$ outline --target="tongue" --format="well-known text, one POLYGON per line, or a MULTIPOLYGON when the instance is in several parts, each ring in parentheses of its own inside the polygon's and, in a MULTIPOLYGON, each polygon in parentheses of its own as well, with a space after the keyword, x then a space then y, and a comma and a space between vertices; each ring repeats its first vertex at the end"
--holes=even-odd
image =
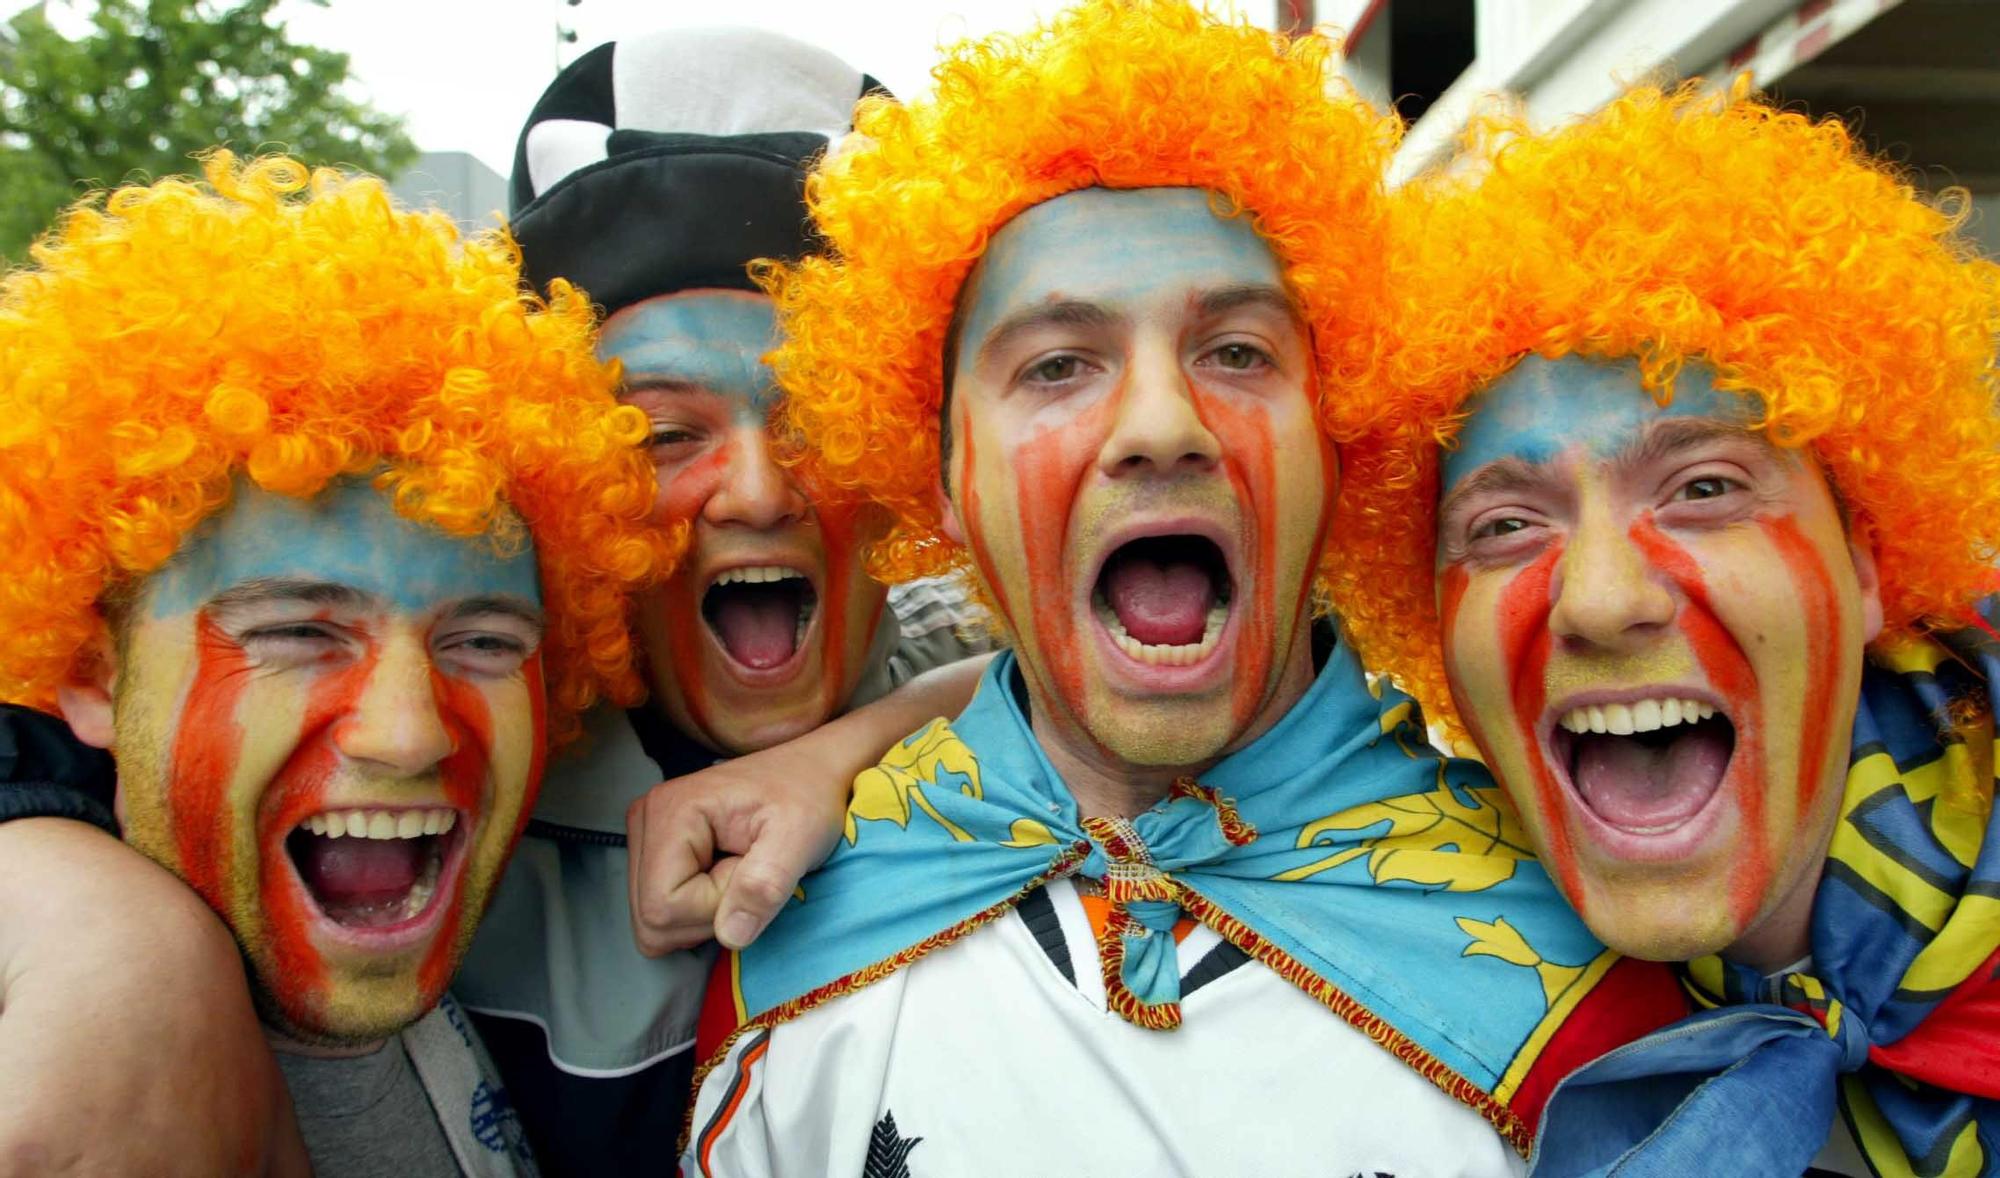
POLYGON ((1629 737, 1593 734, 1577 736, 1574 782, 1586 805, 1608 824, 1631 831, 1664 831, 1685 822, 1699 811, 1719 785, 1730 758, 1732 741, 1723 725, 1706 723, 1692 728, 1663 747, 1656 748, 1629 737))
POLYGON ((1197 563, 1184 561, 1159 561, 1141 556, 1121 555, 1106 568, 1103 580, 1106 600, 1132 638, 1149 645, 1186 645, 1200 642, 1215 592, 1208 569, 1197 563))
POLYGON ((308 834, 294 856, 301 876, 328 914, 337 917, 336 908, 350 908, 402 901, 417 880, 431 838, 381 840, 366 838, 329 838, 308 834))
POLYGON ((794 655, 799 609, 796 597, 791 592, 734 588, 715 605, 710 620, 711 626, 732 658, 751 669, 769 669, 783 664, 794 655))

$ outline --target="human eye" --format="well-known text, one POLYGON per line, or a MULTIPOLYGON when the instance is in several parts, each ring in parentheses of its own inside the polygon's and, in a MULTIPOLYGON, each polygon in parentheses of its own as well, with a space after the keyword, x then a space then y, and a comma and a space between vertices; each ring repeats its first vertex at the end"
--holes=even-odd
POLYGON ((644 445, 649 449, 657 451, 663 449, 671 450, 684 449, 700 441, 703 436, 699 429, 679 422, 654 420, 644 445))
POLYGON ((1274 362, 1268 353, 1258 346, 1243 341, 1231 341, 1212 349, 1198 362, 1226 370, 1239 372, 1252 371, 1275 366, 1274 362))
POLYGON ((293 665, 326 661, 340 657, 349 647, 352 637, 338 625, 318 620, 272 622, 250 627, 238 634, 237 642, 255 661, 269 665, 293 665))
POLYGON ((1080 378, 1089 371, 1089 365, 1084 358, 1073 353, 1061 353, 1034 360, 1024 368, 1019 379, 1024 384, 1050 386, 1065 384, 1080 378))
POLYGON ((1733 492, 1747 489, 1744 484, 1735 479, 1716 474, 1702 474, 1684 481, 1671 493, 1670 502, 1685 502, 1718 499, 1733 492))
POLYGON ((437 655, 452 671, 477 677, 498 677, 511 674, 518 670, 532 653, 536 644, 529 636, 497 628, 458 629, 440 636, 435 644, 437 655))
POLYGON ((1513 535, 1525 531, 1533 525, 1528 520, 1515 516, 1502 516, 1495 518, 1489 518, 1475 524, 1469 536, 1473 540, 1490 539, 1513 535))
POLYGON ((1441 548, 1454 559, 1470 558, 1483 561, 1507 563, 1538 551, 1550 535, 1551 523, 1547 517, 1524 505, 1507 505, 1472 511, 1462 518, 1464 523, 1453 526, 1448 533, 1441 531, 1441 548), (1448 534, 1453 538, 1447 541, 1442 538, 1448 534))

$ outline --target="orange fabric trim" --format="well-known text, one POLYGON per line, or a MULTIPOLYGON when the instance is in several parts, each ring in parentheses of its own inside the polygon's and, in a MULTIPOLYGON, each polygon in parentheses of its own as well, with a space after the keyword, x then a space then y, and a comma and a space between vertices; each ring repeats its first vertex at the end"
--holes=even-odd
POLYGON ((1175 780, 1170 790, 1170 797, 1187 797, 1206 802, 1217 811, 1217 821, 1226 840, 1233 846, 1245 846, 1259 837, 1254 825, 1243 819, 1232 801, 1215 788, 1202 785, 1193 777, 1183 776, 1175 780))
POLYGON ((949 945, 1012 910, 1028 894, 1052 880, 1069 875, 1089 857, 1091 845, 1081 839, 1059 854, 1045 871, 1027 882, 1011 896, 897 953, 827 983, 752 1018, 731 1032, 711 1058, 701 1062, 695 1070, 679 1148, 684 1151, 691 1137, 698 1096, 707 1076, 726 1058, 731 1048, 744 1034, 789 1021, 826 1002, 870 985, 913 963, 930 952, 949 945))
POLYGON ((1369 1037, 1450 1096, 1480 1113, 1525 1158, 1530 1152, 1534 1131, 1509 1105, 1463 1077, 1394 1027, 1281 949, 1192 889, 1184 889, 1182 906, 1202 922, 1369 1037))
MULTIPOLYGON (((1105 937, 1108 917, 1112 909, 1108 899, 1099 895, 1085 895, 1080 892, 1079 896, 1094 936, 1101 941, 1105 937)), ((1176 944, 1181 944, 1200 922, 1184 916, 1175 926, 1173 933, 1176 944)))
POLYGON ((715 1142, 733 1119, 748 1092, 752 1075, 757 1064, 768 1051, 771 1040, 767 1038, 746 1052, 742 1065, 741 1081, 723 1113, 704 1135, 700 1148, 698 1163, 701 1173, 706 1176, 713 1173, 710 1158, 715 1142))
POLYGON ((1182 1022, 1179 1002, 1147 1003, 1132 992, 1122 979, 1125 937, 1137 922, 1123 905, 1110 907, 1103 930, 1098 935, 1099 954, 1108 1008, 1135 1025, 1150 1030, 1175 1030, 1182 1022))

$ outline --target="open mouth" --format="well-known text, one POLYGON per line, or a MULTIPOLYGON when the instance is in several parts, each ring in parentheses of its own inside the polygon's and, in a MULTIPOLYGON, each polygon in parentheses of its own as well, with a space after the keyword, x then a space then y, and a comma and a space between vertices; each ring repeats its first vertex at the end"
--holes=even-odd
POLYGON ((728 658, 749 671, 767 671, 786 665, 802 647, 818 607, 818 597, 809 578, 798 569, 782 566, 758 566, 730 569, 717 575, 704 594, 701 609, 703 620, 728 658))
POLYGON ((455 810, 439 807, 399 809, 376 808, 329 811, 309 816, 287 836, 285 847, 303 885, 322 913, 335 924, 350 930, 383 930, 414 923, 427 915, 439 893, 439 880, 464 840, 464 829, 455 810))
POLYGON ((1092 594, 1093 610, 1115 645, 1133 660, 1150 665, 1178 666, 1196 664, 1213 652, 1228 620, 1234 585, 1224 553, 1211 539, 1189 533, 1138 538, 1118 547, 1105 559, 1092 594))
POLYGON ((1658 835, 1674 831, 1698 815, 1717 792, 1729 768, 1737 738, 1733 721, 1710 704, 1687 698, 1653 698, 1639 701, 1574 707, 1560 715, 1548 741, 1556 763, 1566 768, 1572 788, 1586 809, 1609 826, 1634 835, 1658 835))

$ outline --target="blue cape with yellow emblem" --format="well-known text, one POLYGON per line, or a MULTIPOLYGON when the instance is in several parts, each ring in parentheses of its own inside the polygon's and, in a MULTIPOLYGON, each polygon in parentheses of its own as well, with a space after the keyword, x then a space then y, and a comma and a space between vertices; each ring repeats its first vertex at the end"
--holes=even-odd
POLYGON ((1548 1104, 1534 1171, 1543 1175, 1799 1174, 1825 1143, 1838 1110, 1874 1173, 1890 1178, 1992 1178, 2000 1173, 2000 816, 1993 812, 1995 750, 1992 687, 2000 673, 2000 639, 1984 618, 1974 626, 1928 639, 1905 638, 1872 647, 1863 678, 1843 801, 1811 917, 1811 959, 1771 978, 1713 956, 1687 964, 1685 984, 1706 1012, 1610 1054, 1565 1082, 1548 1104))
POLYGON ((1525 1153, 1540 1104, 1562 1071, 1686 1013, 1667 970, 1617 958, 1592 938, 1528 851, 1519 822, 1482 767, 1432 752, 1410 699, 1387 687, 1373 690, 1344 644, 1335 648, 1306 696, 1269 731, 1133 819, 1084 818, 1033 737, 1014 657, 999 656, 957 722, 934 721, 856 781, 843 842, 760 937, 728 965, 737 1033, 782 1021, 881 978, 1005 913, 1027 893, 1054 878, 1075 874, 1102 882, 1111 911, 1099 945, 1111 1008, 1143 1027, 1172 1028, 1180 1019, 1172 927, 1183 913, 1205 923, 1483 1115, 1525 1153))

